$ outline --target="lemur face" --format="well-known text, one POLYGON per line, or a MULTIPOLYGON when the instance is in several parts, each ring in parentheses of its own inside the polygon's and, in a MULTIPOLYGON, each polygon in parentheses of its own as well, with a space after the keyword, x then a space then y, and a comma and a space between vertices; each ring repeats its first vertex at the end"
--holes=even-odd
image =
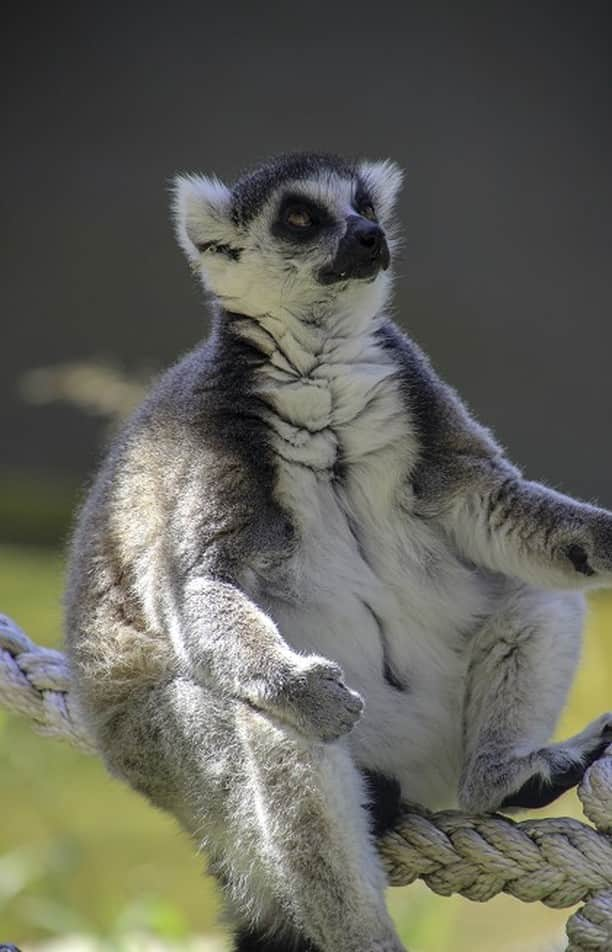
POLYGON ((218 180, 200 176, 179 177, 176 182, 176 223, 179 242, 208 287, 227 309, 255 316, 282 314, 283 310, 305 317, 346 304, 353 307, 361 297, 377 310, 384 302, 389 284, 388 273, 393 245, 391 222, 394 203, 401 183, 401 171, 393 162, 359 162, 352 165, 335 156, 301 153, 275 158, 241 177, 231 189, 218 180))

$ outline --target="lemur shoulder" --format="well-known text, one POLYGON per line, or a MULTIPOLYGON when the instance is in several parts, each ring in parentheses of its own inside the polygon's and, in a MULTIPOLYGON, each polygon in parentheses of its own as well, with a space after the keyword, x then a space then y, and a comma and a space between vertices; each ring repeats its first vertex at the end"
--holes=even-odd
POLYGON ((67 599, 67 639, 81 705, 110 770, 172 814, 206 851, 236 929, 236 951, 396 952, 402 948, 385 908, 383 875, 374 840, 396 820, 401 799, 480 810, 544 805, 572 786, 612 739, 612 717, 605 714, 568 742, 549 741, 578 662, 584 608, 582 588, 612 584, 612 514, 527 481, 386 313, 396 239, 392 216, 402 174, 392 162, 348 162, 334 156, 305 153, 277 157, 245 174, 231 188, 212 178, 189 176, 177 179, 175 211, 178 241, 213 299, 213 334, 165 374, 113 444, 79 517, 72 548, 67 599))

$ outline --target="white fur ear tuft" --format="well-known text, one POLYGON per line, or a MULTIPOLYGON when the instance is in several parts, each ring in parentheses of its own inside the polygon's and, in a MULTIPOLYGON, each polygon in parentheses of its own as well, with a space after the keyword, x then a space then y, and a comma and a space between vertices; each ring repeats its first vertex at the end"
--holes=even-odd
POLYGON ((199 175, 178 175, 174 181, 173 214, 177 239, 179 244, 189 259, 199 260, 201 246, 211 243, 232 245, 235 238, 235 229, 231 220, 231 192, 218 178, 199 175))
POLYGON ((392 213, 403 181, 403 171, 394 161, 387 159, 379 161, 363 161, 358 166, 358 172, 364 183, 371 193, 376 205, 380 218, 384 219, 392 213))

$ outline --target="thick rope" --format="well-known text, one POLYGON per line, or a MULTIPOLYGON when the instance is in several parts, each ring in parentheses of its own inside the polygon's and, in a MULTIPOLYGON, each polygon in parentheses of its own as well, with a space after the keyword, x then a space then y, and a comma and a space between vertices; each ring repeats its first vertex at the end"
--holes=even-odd
POLYGON ((65 657, 61 652, 35 645, 9 617, 0 614, 0 704, 30 718, 37 732, 67 739, 76 746, 88 752, 95 752, 95 746, 80 721, 70 694, 70 677, 65 657))
MULTIPOLYGON (((460 894, 470 900, 484 902, 503 891, 525 902, 540 902, 557 909, 585 903, 567 922, 568 952, 612 952, 612 747, 587 771, 578 791, 586 816, 596 828, 569 818, 517 821, 498 815, 472 816, 453 811, 433 813, 407 803, 396 829, 380 842, 380 850, 391 885, 407 885, 420 878, 438 895, 460 894)), ((95 747, 82 724, 70 693, 70 677, 65 658, 60 652, 35 646, 10 618, 0 615, 0 704, 29 717, 40 732, 64 738, 86 751, 95 753, 95 747)))

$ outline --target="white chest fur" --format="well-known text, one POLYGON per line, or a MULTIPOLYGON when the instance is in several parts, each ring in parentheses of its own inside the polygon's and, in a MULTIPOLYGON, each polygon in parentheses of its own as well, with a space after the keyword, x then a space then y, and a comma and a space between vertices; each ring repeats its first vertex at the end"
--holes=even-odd
POLYGON ((269 359, 259 377, 258 390, 270 408, 269 419, 279 468, 278 499, 296 521, 301 541, 290 567, 292 599, 270 597, 269 610, 287 641, 299 652, 315 652, 340 662, 350 685, 364 695, 366 706, 364 717, 349 738, 359 763, 400 779, 405 795, 435 806, 452 800, 461 761, 461 713, 469 634, 486 605, 487 595, 481 578, 462 564, 434 528, 412 514, 408 476, 419 450, 390 356, 378 346, 371 334, 325 336, 305 327, 299 341, 286 335, 277 348, 268 341, 269 359))

